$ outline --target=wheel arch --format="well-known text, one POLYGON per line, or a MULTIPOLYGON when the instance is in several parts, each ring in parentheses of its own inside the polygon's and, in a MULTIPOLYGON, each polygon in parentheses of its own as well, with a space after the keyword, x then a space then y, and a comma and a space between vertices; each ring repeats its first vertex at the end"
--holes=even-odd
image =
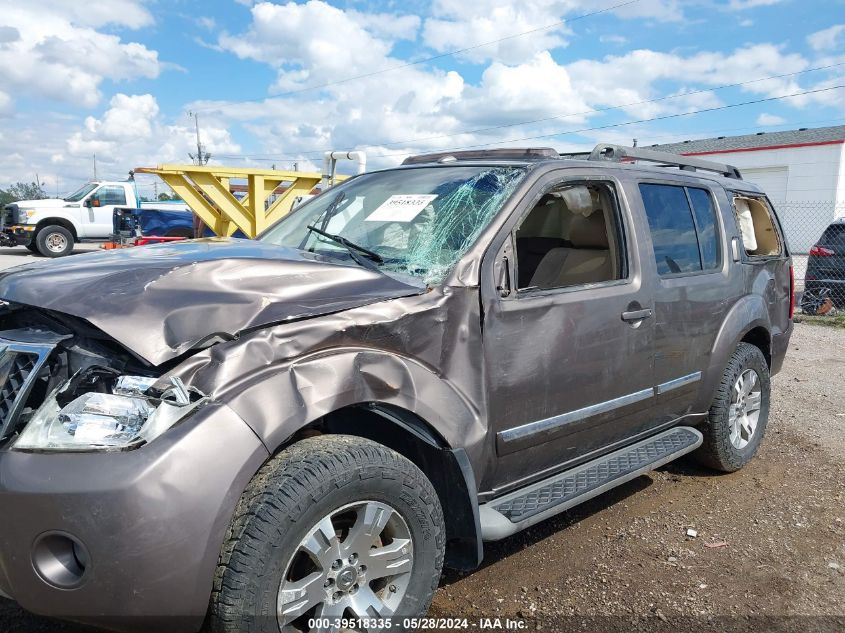
POLYGON ((709 366, 705 373, 704 382, 706 389, 706 403, 710 402, 714 396, 720 380, 739 342, 747 342, 760 348, 770 366, 771 364, 771 323, 769 313, 762 297, 758 295, 746 295, 734 304, 724 318, 712 348, 709 366))
POLYGON ((446 548, 445 565, 453 569, 473 570, 481 563, 483 552, 475 479, 470 462, 465 450, 451 447, 435 428, 414 412, 387 403, 367 402, 337 409, 304 426, 276 449, 274 455, 303 439, 317 435, 351 435, 371 440, 394 450, 416 465, 432 483, 442 506, 446 525, 446 548))
POLYGON ((37 223, 33 238, 34 239, 36 234, 48 226, 60 226, 68 230, 71 234, 75 242, 79 240, 77 228, 73 222, 65 218, 55 217, 51 217, 40 221, 37 223))

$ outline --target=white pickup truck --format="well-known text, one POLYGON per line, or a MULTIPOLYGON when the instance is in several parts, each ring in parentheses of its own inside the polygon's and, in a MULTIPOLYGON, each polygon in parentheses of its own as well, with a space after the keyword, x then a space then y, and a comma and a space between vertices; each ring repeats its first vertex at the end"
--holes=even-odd
POLYGON ((22 245, 47 257, 58 257, 70 254, 76 242, 84 240, 104 240, 113 233, 113 216, 115 208, 154 208, 176 210, 187 210, 188 206, 180 202, 140 202, 133 180, 123 181, 96 181, 88 183, 66 198, 19 201, 6 205, 0 218, 0 246, 11 246, 22 245))

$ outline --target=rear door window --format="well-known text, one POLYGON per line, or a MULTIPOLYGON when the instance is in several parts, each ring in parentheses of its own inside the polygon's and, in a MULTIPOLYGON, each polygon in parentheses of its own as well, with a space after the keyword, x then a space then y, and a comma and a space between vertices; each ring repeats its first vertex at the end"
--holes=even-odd
POLYGON ((714 270, 720 265, 721 259, 716 218, 716 208, 711 194, 707 189, 674 185, 640 183, 640 189, 650 228, 657 268, 660 275, 669 275, 714 270))

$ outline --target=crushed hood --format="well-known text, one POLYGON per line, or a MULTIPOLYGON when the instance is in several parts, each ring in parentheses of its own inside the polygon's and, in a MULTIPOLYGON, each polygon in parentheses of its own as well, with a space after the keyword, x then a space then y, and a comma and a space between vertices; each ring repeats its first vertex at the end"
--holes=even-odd
POLYGON ((6 301, 36 307, 84 319, 154 366, 176 357, 190 349, 220 339, 227 339, 246 329, 341 311, 386 299, 419 294, 422 289, 362 267, 302 251, 249 240, 214 238, 189 242, 133 248, 36 262, 0 273, 0 298, 6 301))

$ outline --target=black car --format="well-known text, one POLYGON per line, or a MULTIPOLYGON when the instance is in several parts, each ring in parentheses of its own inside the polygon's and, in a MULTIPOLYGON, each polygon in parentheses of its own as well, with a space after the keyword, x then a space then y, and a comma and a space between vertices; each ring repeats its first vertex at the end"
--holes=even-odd
POLYGON ((828 226, 817 243, 810 249, 805 280, 805 295, 823 298, 823 294, 829 296, 836 308, 841 309, 845 308, 845 218, 840 218, 828 226))

